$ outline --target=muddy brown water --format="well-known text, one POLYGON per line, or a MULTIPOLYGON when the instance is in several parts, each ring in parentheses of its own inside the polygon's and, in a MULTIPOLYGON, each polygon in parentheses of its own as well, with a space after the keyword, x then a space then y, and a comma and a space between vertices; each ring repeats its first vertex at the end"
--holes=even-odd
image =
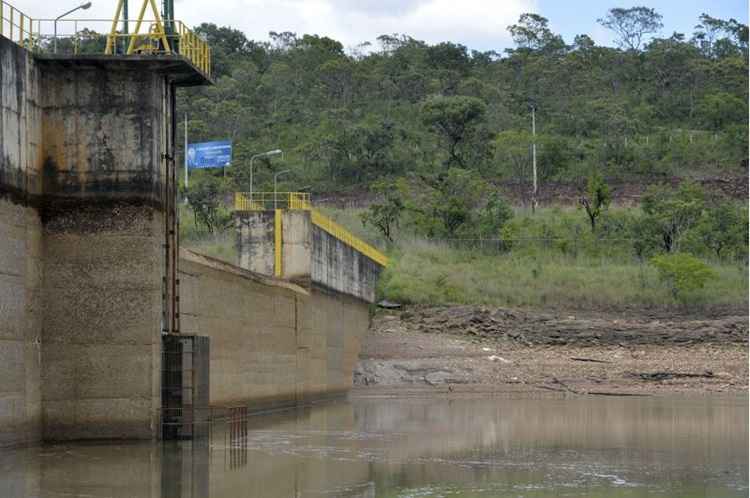
POLYGON ((250 417, 243 420, 213 422, 208 440, 159 443, 141 442, 68 443, 0 452, 0 496, 4 498, 50 497, 209 498, 250 497, 542 497, 736 497, 748 495, 748 399, 711 397, 559 399, 519 396, 416 396, 412 397, 357 395, 346 401, 250 417))

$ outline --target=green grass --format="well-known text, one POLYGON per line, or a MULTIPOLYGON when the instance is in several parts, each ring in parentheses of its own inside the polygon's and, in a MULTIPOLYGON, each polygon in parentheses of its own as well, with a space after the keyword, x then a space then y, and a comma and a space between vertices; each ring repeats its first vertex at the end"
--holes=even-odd
MULTIPOLYGON (((656 270, 646 262, 640 262, 633 256, 631 244, 618 229, 619 220, 640 215, 638 208, 614 208, 607 214, 607 228, 600 228, 599 235, 606 233, 607 241, 591 234, 585 215, 578 208, 541 208, 534 214, 527 210, 517 210, 513 221, 518 239, 507 252, 502 252, 451 247, 445 242, 417 239, 408 235, 405 227, 397 236, 397 243, 391 247, 370 227, 363 226, 360 219, 361 210, 320 209, 323 213, 345 226, 356 235, 388 253, 392 262, 379 281, 378 294, 387 299, 405 303, 434 304, 478 304, 502 306, 561 307, 576 309, 620 308, 628 306, 651 307, 686 307, 685 303, 676 302, 669 291, 659 280, 656 270)), ((688 307, 719 306, 745 306, 748 299, 748 275, 746 263, 709 262, 716 275, 704 288, 685 297, 688 307)), ((182 246, 236 265, 237 255, 233 227, 211 234, 194 224, 192 213, 183 205, 181 221, 182 246)))
POLYGON ((181 246, 190 250, 234 264, 238 264, 238 253, 237 253, 234 227, 230 226, 210 233, 203 225, 196 225, 192 210, 187 206, 182 203, 179 207, 180 215, 180 242, 181 246))
MULTIPOLYGON (((657 307, 684 306, 676 302, 669 291, 659 280, 655 269, 647 264, 604 257, 568 256, 555 251, 541 252, 532 255, 515 253, 493 254, 451 248, 439 243, 413 240, 401 244, 394 252, 391 265, 385 272, 379 284, 379 294, 390 300, 406 303, 431 304, 479 304, 503 306, 517 306, 566 307, 578 309, 622 308, 628 306, 657 307)), ((747 302, 748 281, 746 268, 735 265, 714 265, 717 277, 704 288, 686 297, 689 306, 742 305, 747 302)))

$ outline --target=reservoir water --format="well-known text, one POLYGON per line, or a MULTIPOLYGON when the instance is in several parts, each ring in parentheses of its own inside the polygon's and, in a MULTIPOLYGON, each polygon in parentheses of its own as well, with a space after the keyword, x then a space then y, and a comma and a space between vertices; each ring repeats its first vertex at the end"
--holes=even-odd
POLYGON ((0 452, 0 497, 216 498, 253 497, 284 498, 311 497, 705 497, 743 497, 748 495, 748 398, 714 398, 609 397, 556 399, 509 396, 398 397, 357 395, 346 401, 211 423, 209 438, 199 441, 66 443, 0 452))

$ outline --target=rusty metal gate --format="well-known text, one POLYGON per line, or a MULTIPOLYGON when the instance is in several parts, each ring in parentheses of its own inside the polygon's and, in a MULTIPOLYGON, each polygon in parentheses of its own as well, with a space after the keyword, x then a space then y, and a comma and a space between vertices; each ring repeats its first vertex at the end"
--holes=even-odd
POLYGON ((210 416, 209 401, 209 338, 204 336, 167 334, 162 336, 162 439, 191 439, 208 436, 210 416))

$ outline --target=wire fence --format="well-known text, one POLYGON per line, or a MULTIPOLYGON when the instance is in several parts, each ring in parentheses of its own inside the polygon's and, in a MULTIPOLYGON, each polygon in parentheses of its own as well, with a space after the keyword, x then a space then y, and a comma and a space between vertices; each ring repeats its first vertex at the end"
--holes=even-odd
POLYGON ((423 242, 456 250, 476 251, 486 253, 500 253, 517 252, 553 251, 568 255, 588 254, 606 257, 612 257, 635 256, 635 245, 641 239, 628 237, 593 238, 575 237, 520 237, 498 238, 430 238, 414 239, 415 243, 423 242))

